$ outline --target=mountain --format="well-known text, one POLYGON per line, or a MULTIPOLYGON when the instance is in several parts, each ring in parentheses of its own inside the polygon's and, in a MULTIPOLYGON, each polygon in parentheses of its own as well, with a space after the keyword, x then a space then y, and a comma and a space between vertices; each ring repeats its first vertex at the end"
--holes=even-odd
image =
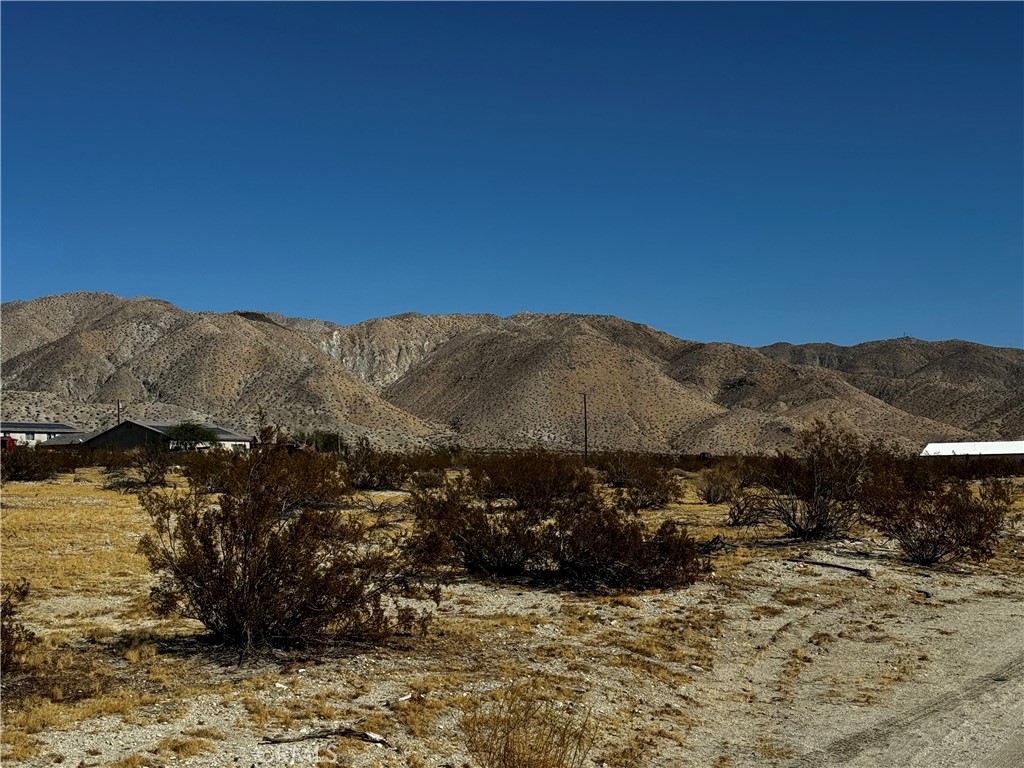
MULTIPOLYGON (((381 399, 378 392, 311 344, 305 337, 258 313, 190 313, 162 301, 145 298, 123 299, 111 295, 98 302, 95 294, 71 294, 82 297, 73 327, 58 336, 65 323, 46 322, 45 308, 53 303, 62 309, 75 303, 66 296, 6 304, 2 306, 4 415, 7 419, 9 397, 16 407, 24 407, 25 392, 47 393, 73 405, 122 402, 170 405, 202 415, 217 423, 251 433, 260 419, 294 429, 340 431, 351 437, 369 433, 391 444, 420 443, 437 429, 381 399), (8 357, 7 345, 10 338, 19 352, 8 357)), ((87 426, 103 426, 86 417, 87 426)))
POLYGON ((984 439, 1015 438, 1024 436, 1024 358, 1021 350, 990 347, 963 341, 925 342, 910 337, 866 343, 846 348, 828 344, 791 345, 778 343, 760 350, 774 359, 839 373, 845 380, 866 393, 911 414, 924 416, 961 428, 984 439))
POLYGON ((777 344, 757 349, 728 344, 691 342, 612 316, 559 314, 394 316, 348 326, 257 311, 225 313, 187 312, 164 301, 96 293, 75 293, 1 305, 3 417, 68 420, 93 428, 110 423, 117 399, 128 403, 128 413, 168 419, 202 418, 250 433, 261 418, 293 430, 324 429, 398 448, 447 441, 478 447, 515 447, 539 443, 557 448, 578 449, 583 442, 582 397, 587 393, 590 447, 656 451, 765 452, 794 445, 797 433, 819 419, 830 420, 869 439, 882 438, 916 451, 928 441, 1024 437, 1024 352, 956 341, 938 342, 897 339, 853 346, 777 344))

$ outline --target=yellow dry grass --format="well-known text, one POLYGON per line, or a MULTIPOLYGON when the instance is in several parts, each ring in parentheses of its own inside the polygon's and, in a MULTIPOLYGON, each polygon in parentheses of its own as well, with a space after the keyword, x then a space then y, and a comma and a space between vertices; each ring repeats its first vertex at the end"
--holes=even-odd
POLYGON ((99 468, 86 468, 47 482, 26 483, 12 482, 5 485, 0 500, 0 533, 2 537, 2 573, 4 581, 25 578, 32 584, 33 600, 72 591, 78 595, 89 596, 129 595, 145 592, 149 579, 146 561, 136 552, 139 539, 148 531, 149 521, 135 497, 102 489, 104 478, 99 468))
MULTIPOLYGON (((801 569, 799 586, 758 582, 746 566, 792 555, 786 548, 764 545, 773 532, 741 530, 726 525, 726 507, 703 504, 688 486, 681 502, 642 515, 652 525, 667 517, 682 521, 699 541, 721 536, 730 546, 714 555, 713 603, 687 603, 686 591, 604 597, 543 593, 506 604, 494 603, 495 592, 522 595, 525 590, 505 585, 452 586, 427 639, 417 640, 414 657, 380 650, 389 670, 379 679, 360 669, 332 668, 330 689, 303 688, 301 679, 287 670, 226 673, 162 651, 167 634, 191 630, 184 622, 152 623, 145 601, 150 579, 145 561, 136 553, 137 541, 150 527, 134 497, 103 490, 101 472, 90 468, 49 483, 11 483, 3 488, 3 580, 26 576, 34 587, 24 614, 47 632, 36 662, 69 665, 71 656, 88 649, 95 689, 73 700, 74 691, 47 691, 4 715, 4 760, 25 759, 41 752, 33 737, 44 729, 65 728, 99 715, 118 715, 127 722, 168 722, 180 717, 189 697, 215 692, 233 713, 220 728, 293 730, 310 721, 344 721, 388 736, 408 734, 428 754, 443 754, 460 712, 499 680, 541 679, 565 698, 608 678, 660 692, 691 686, 732 663, 729 641, 747 629, 799 614, 830 611, 844 599, 858 598, 868 620, 836 624, 835 631, 811 633, 796 646, 778 646, 784 656, 773 677, 785 696, 799 695, 806 679, 817 673, 830 649, 851 641, 884 651, 889 629, 884 622, 894 600, 918 601, 913 591, 859 590, 854 582, 814 568, 801 569), (718 608, 761 588, 764 604, 745 604, 741 623, 731 619, 718 608), (398 681, 400 688, 387 694, 387 704, 368 704, 371 691, 398 681)), ((640 704, 631 700, 625 710, 595 716, 595 724, 616 733, 620 749, 603 745, 602 759, 611 766, 641 765, 653 744, 673 742, 684 749, 701 705, 683 697, 678 711, 651 710, 657 724, 632 736, 615 731, 640 704)), ((873 704, 927 661, 927 649, 915 647, 886 654, 883 662, 851 679, 828 677, 829 698, 861 706, 873 704)), ((220 740, 222 731, 212 727, 177 731, 153 751, 124 757, 122 766, 146 766, 183 758, 220 740)), ((744 650, 751 664, 767 662, 793 622, 785 622, 770 640, 744 650)), ((999 571, 1021 546, 1019 526, 988 568, 999 571)), ((756 750, 765 761, 783 760, 789 748, 767 736, 756 750)), ((755 702, 754 688, 718 691, 718 701, 755 702)), ((324 750, 359 750, 359 744, 343 741, 324 750)), ((397 496, 380 494, 373 503, 392 502, 397 496)), ((728 755, 714 764, 728 766, 728 755)))

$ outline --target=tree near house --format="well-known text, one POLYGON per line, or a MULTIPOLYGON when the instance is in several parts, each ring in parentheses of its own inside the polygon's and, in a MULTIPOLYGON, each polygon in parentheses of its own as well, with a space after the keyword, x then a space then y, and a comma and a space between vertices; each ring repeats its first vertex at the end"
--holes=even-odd
POLYGON ((182 422, 166 432, 165 437, 169 444, 184 450, 192 450, 201 444, 217 445, 218 439, 217 434, 211 429, 201 424, 192 422, 182 422))

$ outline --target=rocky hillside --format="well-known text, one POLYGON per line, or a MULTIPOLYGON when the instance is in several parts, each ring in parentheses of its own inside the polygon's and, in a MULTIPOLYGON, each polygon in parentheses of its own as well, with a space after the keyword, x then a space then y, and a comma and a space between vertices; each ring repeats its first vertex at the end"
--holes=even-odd
POLYGON ((575 449, 582 445, 582 394, 588 393, 591 446, 658 451, 763 452, 793 445, 795 434, 818 419, 830 419, 869 438, 893 440, 912 450, 933 439, 1024 438, 1024 352, 953 341, 934 343, 902 338, 854 346, 776 344, 762 349, 690 342, 616 317, 572 315, 400 315, 347 326, 256 311, 189 313, 160 300, 81 292, 2 305, 3 417, 72 420, 92 428, 108 424, 118 398, 142 414, 159 414, 160 418, 205 418, 249 432, 261 417, 292 429, 339 431, 351 437, 365 433, 386 446, 408 446, 437 441, 494 447, 540 444, 575 449))

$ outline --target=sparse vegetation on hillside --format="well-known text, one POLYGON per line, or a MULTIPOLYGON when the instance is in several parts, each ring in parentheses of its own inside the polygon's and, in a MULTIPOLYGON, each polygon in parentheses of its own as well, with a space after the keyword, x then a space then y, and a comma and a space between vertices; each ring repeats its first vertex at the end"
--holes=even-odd
POLYGON ((492 449, 520 448, 536 440, 565 451, 582 445, 578 392, 592 392, 590 444, 602 450, 707 451, 720 455, 793 449, 793 434, 819 418, 844 417, 862 439, 895 439, 918 450, 927 440, 1014 437, 1023 430, 1024 351, 957 342, 932 343, 903 339, 829 350, 785 345, 752 350, 728 344, 695 344, 616 318, 575 315, 532 315, 528 318, 460 315, 393 318, 345 326, 249 313, 191 313, 154 299, 75 293, 4 306, 4 418, 29 420, 66 419, 92 430, 110 424, 116 398, 130 400, 129 417, 169 422, 209 420, 244 431, 253 427, 259 407, 293 430, 320 431, 320 446, 370 433, 393 451, 421 444, 445 424, 460 443, 492 449))

